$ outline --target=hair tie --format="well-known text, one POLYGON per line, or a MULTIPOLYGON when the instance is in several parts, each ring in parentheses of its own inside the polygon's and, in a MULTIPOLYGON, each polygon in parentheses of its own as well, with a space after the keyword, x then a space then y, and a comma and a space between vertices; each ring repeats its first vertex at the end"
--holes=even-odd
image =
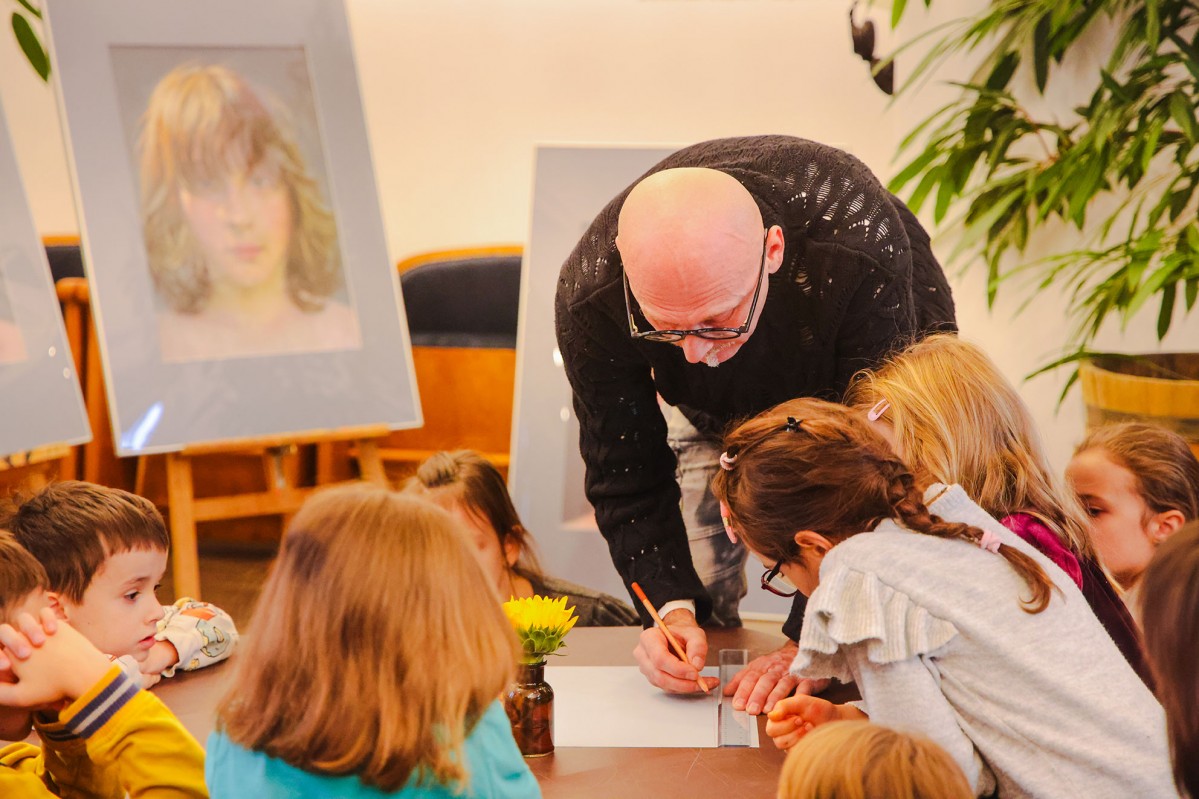
POLYGON ((885 399, 880 399, 869 411, 867 414, 868 421, 873 422, 877 421, 889 408, 889 402, 885 399))
POLYGON ((979 547, 990 552, 995 553, 999 553, 999 548, 1002 542, 999 536, 995 533, 989 530, 984 530, 978 542, 979 547))
POLYGON ((800 432, 803 419, 797 420, 793 417, 787 416, 787 422, 780 428, 784 431, 793 432, 800 432))
POLYGON ((726 452, 722 452, 719 458, 720 466, 726 471, 733 471, 737 458, 736 454, 731 456, 726 452))

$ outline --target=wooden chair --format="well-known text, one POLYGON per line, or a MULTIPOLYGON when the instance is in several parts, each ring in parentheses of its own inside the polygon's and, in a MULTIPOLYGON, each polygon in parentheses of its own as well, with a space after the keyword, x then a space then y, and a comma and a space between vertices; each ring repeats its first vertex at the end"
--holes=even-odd
MULTIPOLYGON (((515 344, 522 248, 514 244, 423 253, 398 263, 412 343, 414 367, 424 419, 423 427, 392 432, 379 449, 390 479, 399 480, 411 474, 422 461, 439 450, 466 448, 476 450, 506 473, 509 462, 515 380, 515 344)), ((318 471, 321 481, 345 478, 353 468, 349 451, 334 446, 318 449, 318 471)))

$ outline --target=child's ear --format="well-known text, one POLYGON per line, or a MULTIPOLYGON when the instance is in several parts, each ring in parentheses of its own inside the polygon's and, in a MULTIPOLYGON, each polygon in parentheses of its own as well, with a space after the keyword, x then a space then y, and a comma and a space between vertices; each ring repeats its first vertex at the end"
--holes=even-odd
POLYGON ((794 540, 801 551, 806 550, 810 550, 822 558, 833 547, 832 543, 822 535, 814 531, 808 530, 802 530, 795 533, 794 540))
POLYGON ((1186 523, 1186 519, 1183 513, 1176 509, 1170 509, 1155 515, 1152 520, 1154 527, 1151 533, 1151 538, 1154 545, 1159 545, 1186 523))
POLYGON ((57 618, 70 621, 64 604, 59 593, 47 590, 46 595, 50 607, 54 612, 57 618))
POLYGON ((509 535, 503 543, 503 548, 506 561, 509 567, 514 567, 519 559, 521 552, 520 544, 514 535, 509 535))

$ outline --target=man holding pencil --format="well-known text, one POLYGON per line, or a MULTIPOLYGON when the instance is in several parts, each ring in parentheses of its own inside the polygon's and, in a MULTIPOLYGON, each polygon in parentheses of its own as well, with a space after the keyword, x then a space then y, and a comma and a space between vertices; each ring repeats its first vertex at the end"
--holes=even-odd
MULTIPOLYGON (((955 329, 952 298, 925 232, 906 206, 886 191, 863 164, 842 151, 790 136, 763 136, 709 141, 685 148, 664 160, 601 211, 562 268, 556 300, 557 337, 578 415, 587 494, 625 585, 638 582, 648 601, 636 603, 646 627, 635 655, 647 680, 669 692, 693 692, 708 649, 701 623, 739 627, 738 601, 745 595, 744 548, 726 538, 709 485, 718 463, 720 435, 729 424, 799 395, 839 399, 853 373, 876 363, 924 332, 955 329), (686 654, 686 661, 672 653, 666 634, 653 625, 649 607, 655 608, 686 654)), ((797 649, 792 643, 751 663, 731 685, 735 707, 761 713, 800 686, 786 671, 797 649)), ((794 642, 802 625, 803 596, 797 596, 783 631, 794 642)))

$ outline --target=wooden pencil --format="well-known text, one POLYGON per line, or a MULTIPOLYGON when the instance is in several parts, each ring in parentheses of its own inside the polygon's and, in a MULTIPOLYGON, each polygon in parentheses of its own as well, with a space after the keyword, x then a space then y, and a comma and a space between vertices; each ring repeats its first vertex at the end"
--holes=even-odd
MULTIPOLYGON (((661 630, 674 650, 679 659, 690 665, 685 652, 679 641, 674 637, 638 583, 634 581, 630 584, 633 590, 645 607, 655 623, 661 630)), ((703 692, 708 693, 709 689, 701 676, 697 676, 696 682, 703 692)))

